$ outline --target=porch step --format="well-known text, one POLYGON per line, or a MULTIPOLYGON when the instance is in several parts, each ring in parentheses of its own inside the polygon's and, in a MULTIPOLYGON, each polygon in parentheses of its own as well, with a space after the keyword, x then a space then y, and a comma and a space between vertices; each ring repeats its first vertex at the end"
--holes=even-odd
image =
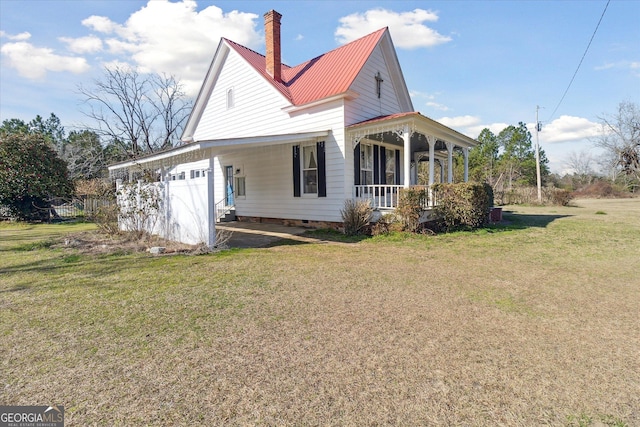
POLYGON ((236 212, 235 208, 231 208, 224 216, 219 219, 219 222, 231 222, 236 220, 236 212))

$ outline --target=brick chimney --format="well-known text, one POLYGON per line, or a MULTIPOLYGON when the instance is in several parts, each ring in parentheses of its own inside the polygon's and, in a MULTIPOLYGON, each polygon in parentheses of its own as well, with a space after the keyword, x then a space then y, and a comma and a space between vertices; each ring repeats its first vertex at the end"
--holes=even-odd
POLYGON ((281 52, 280 29, 280 20, 282 15, 274 10, 272 10, 264 14, 265 35, 266 43, 266 71, 278 82, 282 82, 281 75, 281 52))

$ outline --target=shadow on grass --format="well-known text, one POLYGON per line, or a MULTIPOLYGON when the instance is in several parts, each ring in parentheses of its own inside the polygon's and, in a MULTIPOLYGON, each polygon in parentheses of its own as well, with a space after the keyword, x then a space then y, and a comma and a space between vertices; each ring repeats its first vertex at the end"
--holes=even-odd
MULTIPOLYGON (((45 275, 53 273, 61 275, 70 274, 80 271, 82 272, 83 279, 90 279, 99 278, 127 270, 131 265, 131 258, 114 254, 95 256, 84 256, 76 254, 51 258, 30 262, 28 262, 4 268, 0 268, 0 277, 3 276, 9 281, 14 274, 40 274, 45 275)), ((30 285, 19 285, 8 288, 0 289, 0 293, 13 292, 34 288, 30 285)))
POLYGON ((353 236, 346 235, 339 231, 328 229, 320 229, 316 230, 312 230, 308 231, 303 235, 305 236, 320 240, 328 241, 332 242, 349 243, 358 243, 364 240, 370 239, 371 236, 362 234, 358 235, 351 235, 353 236))
POLYGON ((542 228, 546 227, 553 222, 558 219, 574 216, 572 215, 540 214, 523 214, 506 211, 503 214, 503 221, 499 223, 489 225, 487 228, 499 230, 503 229, 508 230, 512 229, 515 230, 531 228, 542 228))

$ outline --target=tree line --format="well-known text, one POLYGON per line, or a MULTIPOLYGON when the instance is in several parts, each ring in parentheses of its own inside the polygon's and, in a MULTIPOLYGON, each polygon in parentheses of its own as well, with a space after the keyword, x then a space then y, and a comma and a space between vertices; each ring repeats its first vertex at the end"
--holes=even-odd
POLYGON ((179 143, 180 133, 191 107, 191 100, 186 97, 181 84, 175 77, 157 74, 143 74, 133 69, 121 68, 105 69, 104 75, 88 88, 80 86, 78 90, 83 99, 83 113, 90 119, 89 124, 67 133, 58 117, 53 113, 45 119, 39 115, 28 122, 15 118, 4 120, 0 128, 0 208, 8 210, 10 215, 22 219, 42 219, 47 216, 53 197, 66 198, 74 195, 75 185, 78 181, 105 178, 107 165, 125 160, 134 160, 141 156, 171 148, 179 143))
MULTIPOLYGON (((18 218, 31 219, 45 209, 51 197, 68 197, 74 193, 74 184, 80 180, 88 180, 105 177, 106 166, 119 161, 130 160, 178 145, 180 133, 190 112, 192 102, 185 94, 181 84, 175 77, 156 74, 143 74, 133 69, 121 68, 105 69, 102 78, 95 80, 92 86, 77 88, 83 100, 83 111, 91 124, 67 133, 58 117, 53 113, 45 119, 39 115, 29 122, 14 118, 3 121, 0 127, 0 205, 18 218)), ((536 155, 531 135, 524 122, 506 127, 496 135, 486 127, 477 137, 478 145, 469 151, 469 178, 474 181, 487 183, 498 190, 509 191, 516 186, 536 186, 536 155)), ((601 118, 602 132, 593 143, 605 151, 603 163, 612 182, 620 183, 626 190, 635 191, 640 187, 640 106, 631 102, 621 102, 615 114, 601 118)), ((573 155, 569 160, 574 170, 574 177, 587 182, 599 176, 592 169, 593 159, 588 152, 573 155)), ((551 175, 545 151, 541 149, 539 155, 542 184, 561 186, 566 178, 551 175)), ((458 152, 455 164, 456 181, 462 176, 462 158, 458 152)))

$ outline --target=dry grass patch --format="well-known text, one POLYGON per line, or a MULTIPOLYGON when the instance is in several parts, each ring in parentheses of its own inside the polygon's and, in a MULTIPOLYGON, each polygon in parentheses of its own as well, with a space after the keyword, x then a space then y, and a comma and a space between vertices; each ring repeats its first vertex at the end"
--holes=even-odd
POLYGON ((640 253, 640 201, 577 201, 578 208, 511 207, 507 217, 513 225, 475 232, 435 236, 390 235, 342 245, 310 244, 225 252, 203 256, 153 257, 143 253, 107 255, 42 247, 29 252, 7 249, 3 238, 10 230, 1 228, 0 289, 0 401, 10 404, 64 403, 70 425, 640 425, 640 319, 640 278, 636 272, 640 253))

